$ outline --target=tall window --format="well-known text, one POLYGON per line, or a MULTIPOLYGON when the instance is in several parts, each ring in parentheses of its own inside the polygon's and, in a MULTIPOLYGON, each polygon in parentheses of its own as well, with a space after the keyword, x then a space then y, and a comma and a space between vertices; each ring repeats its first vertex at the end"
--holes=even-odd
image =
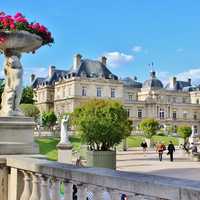
POLYGON ((198 129, 196 125, 194 127, 194 133, 196 134, 198 131, 198 129))
POLYGON ((138 109, 138 118, 142 118, 142 109, 138 109))
POLYGON ((129 101, 132 101, 133 99, 133 95, 131 94, 128 95, 129 101))
POLYGON ((186 97, 183 97, 182 102, 185 103, 186 103, 186 97))
POLYGON ((183 113, 183 119, 186 120, 187 118, 187 112, 185 110, 183 113))
POLYGON ((102 95, 102 90, 99 86, 97 89, 97 97, 101 97, 102 95))
POLYGON ((197 99, 196 102, 196 104, 199 104, 199 99, 197 99))
POLYGON ((68 95, 71 96, 71 87, 69 87, 68 90, 68 95))
POLYGON ((174 110, 172 114, 173 121, 174 120, 176 120, 177 116, 176 110, 174 110))
POLYGON ((164 119, 164 109, 160 108, 160 119, 164 119))
POLYGON ((176 103, 176 97, 173 97, 173 103, 176 103))
POLYGON ((197 120, 197 113, 195 111, 193 116, 194 120, 197 120))
POLYGON ((111 98, 115 98, 115 88, 111 88, 111 98))
POLYGON ((82 89, 82 96, 86 96, 87 95, 86 92, 86 87, 83 86, 82 89))

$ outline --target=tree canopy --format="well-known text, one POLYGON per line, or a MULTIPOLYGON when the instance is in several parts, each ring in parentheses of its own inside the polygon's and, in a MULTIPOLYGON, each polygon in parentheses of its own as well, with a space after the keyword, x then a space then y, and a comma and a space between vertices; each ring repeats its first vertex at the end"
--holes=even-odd
POLYGON ((22 93, 21 102, 19 103, 24 104, 33 104, 34 102, 34 98, 33 100, 34 96, 34 93, 32 88, 28 86, 24 88, 22 93))
POLYGON ((111 150, 114 146, 118 144, 125 138, 130 135, 132 128, 131 122, 129 121, 127 112, 119 102, 110 100, 99 100, 95 99, 91 100, 76 108, 72 114, 72 122, 75 127, 76 131, 80 134, 82 140, 88 144, 90 150, 100 150, 104 151, 111 150))
POLYGON ((42 122, 43 126, 51 130, 52 130, 54 125, 56 124, 57 118, 54 112, 46 112, 42 113, 42 122))
POLYGON ((177 132, 181 138, 188 139, 186 138, 190 137, 191 133, 192 135, 192 130, 190 126, 184 125, 178 127, 177 132))
POLYGON ((20 107, 22 111, 26 117, 32 117, 36 120, 39 116, 40 112, 39 110, 35 105, 31 104, 20 104, 20 107))
POLYGON ((152 137, 153 136, 154 136, 159 129, 159 122, 156 120, 152 118, 149 118, 145 119, 141 122, 139 126, 140 128, 143 132, 146 138, 147 138, 151 139, 152 137))

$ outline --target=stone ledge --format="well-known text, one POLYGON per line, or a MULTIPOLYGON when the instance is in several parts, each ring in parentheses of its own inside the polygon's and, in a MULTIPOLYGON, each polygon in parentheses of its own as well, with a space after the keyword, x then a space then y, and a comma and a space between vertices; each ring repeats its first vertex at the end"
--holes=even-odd
POLYGON ((56 162, 27 158, 11 157, 7 157, 7 165, 11 167, 34 172, 51 176, 75 181, 80 182, 84 184, 89 184, 121 191, 125 193, 130 193, 128 192, 136 193, 140 195, 145 195, 163 199, 172 200, 199 200, 200 192, 200 181, 195 181, 183 179, 170 178, 166 177, 152 175, 148 175, 140 173, 125 172, 106 169, 100 168, 82 168, 67 164, 63 164, 56 162))

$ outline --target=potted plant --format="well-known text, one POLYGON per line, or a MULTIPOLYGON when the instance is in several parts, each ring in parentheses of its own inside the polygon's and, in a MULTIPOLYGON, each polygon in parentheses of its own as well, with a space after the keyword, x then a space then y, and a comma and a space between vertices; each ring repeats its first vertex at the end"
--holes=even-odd
POLYGON ((80 134, 81 139, 88 145, 87 158, 87 166, 102 167, 114 169, 116 168, 116 155, 115 146, 119 144, 123 139, 130 135, 132 128, 130 121, 128 119, 128 113, 119 102, 111 100, 99 100, 93 99, 95 100, 91 100, 76 108, 72 114, 72 122, 74 126, 76 131, 80 134))
POLYGON ((156 133, 159 129, 159 122, 156 120, 152 118, 147 118, 145 119, 141 122, 139 126, 140 128, 143 132, 145 137, 145 141, 147 142, 147 146, 150 147, 152 146, 152 142, 151 140, 154 135, 156 135, 156 133))

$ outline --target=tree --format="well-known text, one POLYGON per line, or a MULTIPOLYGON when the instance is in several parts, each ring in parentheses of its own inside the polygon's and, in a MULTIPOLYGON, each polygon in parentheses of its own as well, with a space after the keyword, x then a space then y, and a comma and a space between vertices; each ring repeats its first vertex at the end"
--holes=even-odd
POLYGON ((148 118, 146 119, 145 119, 141 122, 139 126, 140 128, 143 132, 146 138, 151 139, 152 137, 153 136, 154 136, 159 129, 159 122, 156 120, 152 118, 148 118))
POLYGON ((125 138, 130 135, 132 128, 131 122, 128 119, 128 113, 119 102, 115 101, 107 100, 98 100, 94 99, 96 100, 91 100, 76 108, 72 114, 71 117, 72 124, 74 125, 76 130, 80 135, 82 140, 88 144, 90 150, 98 150, 106 151, 111 150, 114 146, 118 144, 125 138))
POLYGON ((22 94, 21 102, 19 103, 24 104, 33 104, 34 102, 34 98, 33 100, 34 96, 34 93, 32 88, 28 86, 24 88, 22 94))
POLYGON ((20 107, 22 111, 26 117, 32 117, 36 120, 39 116, 40 112, 39 110, 35 105, 31 104, 20 104, 20 107))
POLYGON ((49 130, 53 130, 53 126, 56 124, 57 118, 54 112, 45 112, 43 113, 42 114, 42 123, 44 127, 49 128, 49 130))
POLYGON ((181 138, 186 139, 189 137, 190 137, 191 133, 192 135, 192 131, 191 127, 190 127, 186 125, 181 125, 183 126, 179 126, 177 130, 178 133, 181 138))

